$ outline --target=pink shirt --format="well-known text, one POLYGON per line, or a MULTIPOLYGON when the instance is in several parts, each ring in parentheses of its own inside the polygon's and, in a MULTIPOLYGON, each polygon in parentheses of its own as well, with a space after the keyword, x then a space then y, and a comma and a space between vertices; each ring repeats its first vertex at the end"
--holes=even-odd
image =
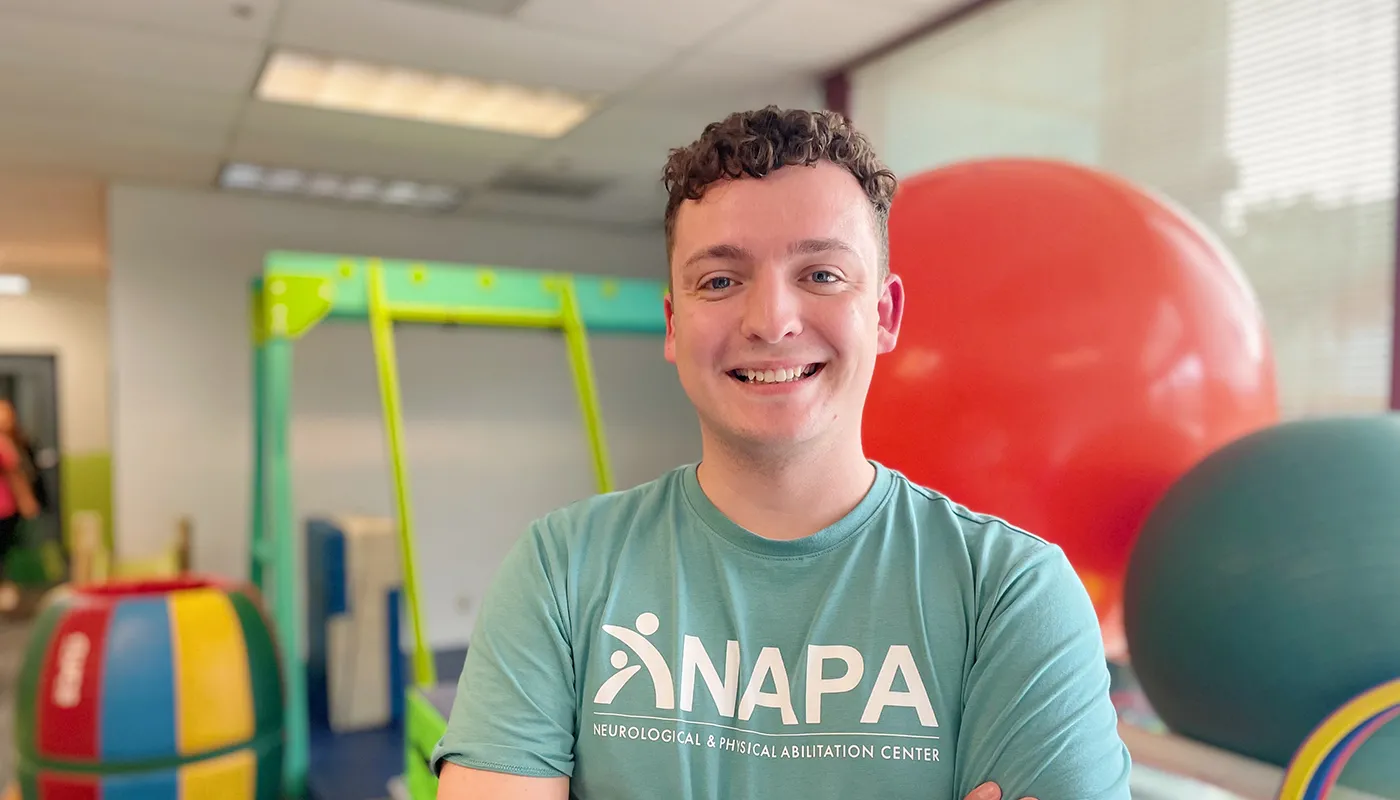
POLYGON ((20 468, 19 456, 11 441, 7 438, 0 437, 0 520, 15 515, 18 511, 18 506, 11 482, 11 474, 20 468))

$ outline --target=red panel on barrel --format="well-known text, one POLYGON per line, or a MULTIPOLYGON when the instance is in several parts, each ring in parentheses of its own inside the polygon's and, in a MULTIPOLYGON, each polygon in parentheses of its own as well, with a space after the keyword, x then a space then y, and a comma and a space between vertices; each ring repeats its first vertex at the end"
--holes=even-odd
POLYGON ((97 778, 57 775, 41 774, 38 781, 39 793, 39 800, 101 800, 100 784, 97 778))
MULTIPOLYGON (((95 760, 100 752, 98 738, 102 660, 111 606, 76 606, 60 621, 51 639, 42 674, 36 706, 38 719, 37 743, 40 758, 95 760)), ((43 798, 98 798, 94 784, 93 794, 43 794, 43 798)))

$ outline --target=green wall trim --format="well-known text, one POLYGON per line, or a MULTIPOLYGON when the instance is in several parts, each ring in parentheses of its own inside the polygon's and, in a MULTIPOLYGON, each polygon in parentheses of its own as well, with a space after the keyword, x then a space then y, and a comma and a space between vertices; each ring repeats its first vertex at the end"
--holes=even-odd
POLYGON ((62 484, 62 504, 65 514, 65 527, 77 511, 94 511, 101 515, 102 521, 103 540, 108 551, 113 551, 113 520, 111 455, 106 450, 64 454, 61 458, 62 484))

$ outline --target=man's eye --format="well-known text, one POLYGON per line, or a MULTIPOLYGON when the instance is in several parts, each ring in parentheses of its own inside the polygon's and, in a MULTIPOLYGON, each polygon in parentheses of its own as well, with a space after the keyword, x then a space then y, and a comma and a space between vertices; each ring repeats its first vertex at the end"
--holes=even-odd
POLYGON ((730 285, 731 279, 727 277, 717 276, 706 281, 703 285, 704 288, 715 290, 720 290, 726 288, 730 285))
POLYGON ((819 283, 828 283, 835 282, 838 280, 835 274, 831 272, 823 270, 819 270, 812 273, 812 278, 819 283))

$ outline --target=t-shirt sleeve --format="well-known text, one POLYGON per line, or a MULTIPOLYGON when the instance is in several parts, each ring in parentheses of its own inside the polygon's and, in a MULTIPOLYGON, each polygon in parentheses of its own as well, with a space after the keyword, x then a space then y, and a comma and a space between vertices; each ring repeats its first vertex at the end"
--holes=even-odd
POLYGON ((433 772, 440 772, 444 759, 465 767, 537 777, 572 776, 576 727, 574 673, 569 622, 561 584, 564 559, 556 554, 540 522, 509 551, 482 601, 446 728, 431 757, 433 772))
POLYGON ((963 715, 957 742, 957 784, 960 798, 985 780, 998 782, 1006 799, 1033 797, 1047 800, 1129 800, 1130 756, 1117 731, 1117 714, 1110 697, 1108 669, 1096 615, 1081 581, 1058 546, 1041 544, 1008 574, 978 629, 977 654, 967 683, 963 715))

